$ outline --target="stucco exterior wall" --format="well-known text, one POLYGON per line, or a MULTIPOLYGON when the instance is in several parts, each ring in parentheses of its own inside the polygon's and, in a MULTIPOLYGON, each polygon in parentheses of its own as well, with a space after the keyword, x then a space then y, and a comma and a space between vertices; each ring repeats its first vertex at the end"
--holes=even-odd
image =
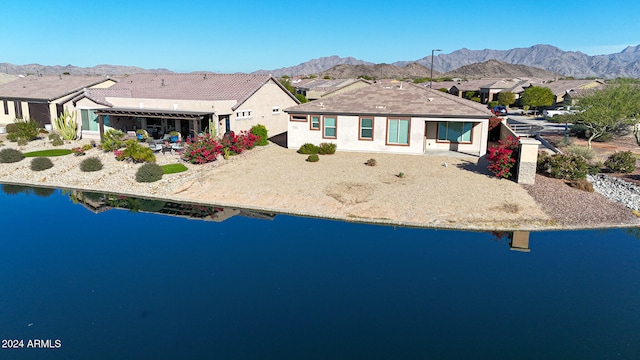
MULTIPOLYGON (((15 114, 14 101, 10 100, 7 100, 8 114, 5 114, 4 109, 4 104, 2 100, 0 100, 0 124, 4 125, 8 124, 13 123, 16 117, 15 114)), ((26 103, 23 103, 23 116, 25 111, 25 110, 29 110, 24 108, 26 108, 26 103)))
POLYGON ((410 118, 409 145, 397 145, 387 144, 387 116, 374 116, 374 123, 373 140, 362 140, 358 138, 359 132, 359 116, 337 116, 336 139, 323 138, 322 121, 320 130, 310 130, 310 116, 307 116, 307 122, 293 121, 288 121, 288 148, 298 149, 305 143, 318 144, 322 142, 328 142, 337 143, 337 150, 369 152, 376 153, 380 152, 404 154, 420 154, 441 151, 456 151, 479 156, 485 155, 486 151, 488 120, 468 119, 460 119, 455 121, 467 121, 475 123, 472 132, 472 142, 468 144, 461 144, 436 141, 438 121, 452 121, 448 119, 410 118))
POLYGON ((264 85, 255 93, 235 110, 230 118, 231 126, 231 130, 238 132, 244 130, 248 130, 255 125, 260 124, 264 125, 267 129, 270 137, 287 131, 288 114, 284 113, 283 109, 298 104, 276 84, 271 81, 264 85), (244 110, 251 110, 251 117, 239 117, 236 115, 244 110), (280 109, 274 113, 274 108, 280 109))

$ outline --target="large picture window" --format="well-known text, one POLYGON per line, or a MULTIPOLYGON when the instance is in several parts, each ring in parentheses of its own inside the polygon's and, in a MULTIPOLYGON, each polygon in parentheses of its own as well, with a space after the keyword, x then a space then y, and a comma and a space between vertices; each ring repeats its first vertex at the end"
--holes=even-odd
POLYGON ((323 138, 336 138, 337 136, 337 125, 336 118, 334 117, 329 117, 325 116, 323 119, 323 138))
POLYGON ((397 145, 409 145, 409 139, 410 119, 388 119, 387 128, 387 143, 397 145))
POLYGON ((362 117, 364 118, 360 118, 359 131, 359 139, 362 140, 373 140, 373 118, 366 118, 362 117))
POLYGON ((437 137, 439 141, 445 141, 461 143, 470 143, 472 138, 471 133, 472 133, 473 123, 469 122, 439 122, 438 125, 438 137, 437 137))

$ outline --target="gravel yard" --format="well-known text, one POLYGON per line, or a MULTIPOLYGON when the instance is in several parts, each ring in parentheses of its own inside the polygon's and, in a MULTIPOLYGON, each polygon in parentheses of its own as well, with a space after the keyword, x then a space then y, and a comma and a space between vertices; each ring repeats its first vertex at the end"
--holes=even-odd
MULTIPOLYGON (((318 163, 305 162, 306 156, 274 144, 259 147, 238 156, 204 165, 195 165, 182 162, 176 154, 157 154, 158 164, 183 163, 190 169, 186 172, 164 176, 162 180, 147 185, 135 182, 135 173, 140 164, 115 161, 113 154, 91 148, 84 157, 70 155, 51 158, 55 167, 39 172, 29 170, 30 158, 11 164, 0 164, 0 182, 98 191, 191 202, 345 220, 427 227, 484 230, 526 230, 640 225, 630 209, 597 193, 589 193, 571 188, 561 181, 537 176, 535 185, 518 185, 512 181, 496 178, 488 174, 484 160, 473 157, 437 157, 339 152, 333 155, 321 156, 318 163), (104 169, 93 174, 79 171, 79 162, 87 156, 97 156, 103 161, 104 169), (369 158, 376 158, 377 166, 365 166, 369 158)), ((34 141, 22 148, 22 152, 54 148, 43 141, 34 141)), ((82 141, 62 146, 68 149, 89 141, 82 141)), ((16 147, 15 143, 5 142, 6 147, 16 147)))

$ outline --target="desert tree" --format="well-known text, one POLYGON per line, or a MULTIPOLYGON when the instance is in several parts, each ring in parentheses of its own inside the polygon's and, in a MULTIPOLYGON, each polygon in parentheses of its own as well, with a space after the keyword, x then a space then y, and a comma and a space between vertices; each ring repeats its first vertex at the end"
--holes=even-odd
POLYGON ((498 93, 498 100, 499 104, 505 106, 509 106, 515 103, 516 99, 515 94, 509 91, 506 91, 498 93))
POLYGON ((543 107, 550 106, 554 103, 554 95, 550 88, 537 86, 532 86, 525 89, 521 97, 521 104, 527 106, 534 107, 535 110, 534 115, 537 115, 537 111, 539 107, 543 107))
POLYGON ((589 136, 587 140, 588 146, 591 149, 591 142, 596 139, 607 133, 613 133, 622 127, 633 126, 633 133, 637 142, 640 146, 640 84, 631 80, 621 79, 612 81, 605 89, 595 91, 591 94, 581 99, 578 104, 581 110, 574 114, 563 116, 563 120, 573 123, 579 123, 584 125, 589 131, 589 136))

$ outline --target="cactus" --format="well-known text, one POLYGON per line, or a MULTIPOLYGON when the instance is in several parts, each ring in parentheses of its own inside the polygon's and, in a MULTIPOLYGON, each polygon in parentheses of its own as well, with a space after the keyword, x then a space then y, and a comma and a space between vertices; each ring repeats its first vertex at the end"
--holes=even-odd
POLYGON ((75 140, 77 137, 77 131, 78 127, 76 119, 77 117, 77 112, 69 113, 68 108, 65 108, 63 113, 56 119, 56 127, 61 136, 65 140, 75 140))

